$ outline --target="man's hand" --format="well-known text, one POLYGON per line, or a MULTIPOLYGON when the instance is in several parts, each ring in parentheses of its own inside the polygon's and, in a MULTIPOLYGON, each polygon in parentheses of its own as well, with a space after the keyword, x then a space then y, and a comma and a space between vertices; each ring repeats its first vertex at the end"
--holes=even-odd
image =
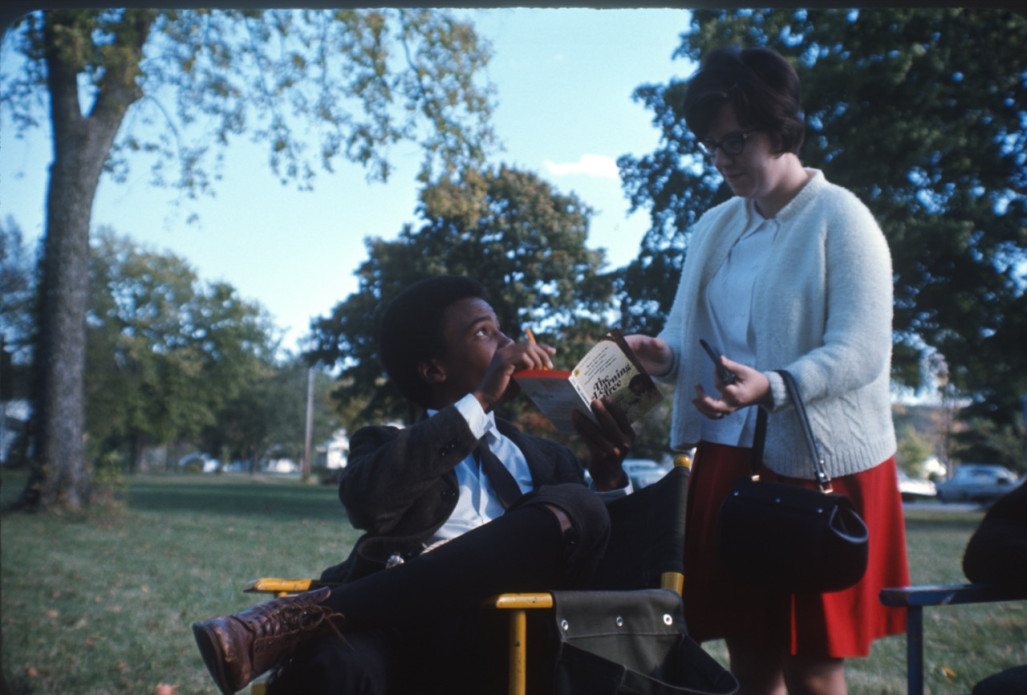
POLYGON ((660 376, 668 373, 673 365, 673 352, 667 343, 661 339, 639 334, 635 334, 624 337, 627 343, 641 363, 647 373, 652 376, 660 376))
POLYGON ((511 377, 517 371, 528 369, 552 369, 551 357, 557 351, 550 346, 533 343, 517 343, 511 342, 497 349, 485 373, 473 394, 479 401, 486 412, 490 412, 497 404, 513 399, 520 391, 511 377))
POLYGON ((598 425, 579 411, 573 411, 572 417, 576 431, 581 436, 589 451, 588 469, 594 481, 596 489, 602 491, 622 488, 627 485, 628 479, 622 468, 622 462, 631 449, 636 435, 622 410, 607 397, 591 402, 592 410, 598 421, 598 425))

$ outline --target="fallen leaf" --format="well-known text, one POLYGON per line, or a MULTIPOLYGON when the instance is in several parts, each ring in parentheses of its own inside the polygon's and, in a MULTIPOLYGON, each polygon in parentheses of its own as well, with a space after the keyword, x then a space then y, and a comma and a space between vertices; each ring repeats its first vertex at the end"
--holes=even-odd
POLYGON ((956 672, 948 666, 944 666, 941 670, 949 684, 951 684, 956 680, 957 676, 956 672))

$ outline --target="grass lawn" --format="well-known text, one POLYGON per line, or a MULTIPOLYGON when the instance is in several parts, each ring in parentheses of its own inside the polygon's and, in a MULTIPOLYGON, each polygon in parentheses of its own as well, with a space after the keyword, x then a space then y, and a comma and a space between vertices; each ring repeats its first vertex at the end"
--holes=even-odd
MULTIPOLYGON (((194 621, 236 611, 264 599, 241 592, 247 581, 260 576, 316 576, 323 568, 344 559, 356 537, 341 510, 335 488, 287 480, 228 475, 129 476, 124 510, 78 519, 7 513, 0 524, 2 556, 2 666, 9 693, 153 695, 161 683, 178 686, 175 694, 218 693, 198 656, 190 626, 194 621)), ((8 500, 19 494, 24 478, 4 474, 2 498, 8 500)))
MULTIPOLYGON (((258 576, 316 576, 321 569, 344 559, 356 537, 342 513, 334 488, 284 479, 226 475, 140 475, 127 478, 123 505, 77 518, 6 513, 0 521, 2 609, 2 665, 7 691, 15 695, 60 693, 150 695, 160 690, 183 695, 216 692, 195 647, 190 628, 193 621, 236 611, 263 599, 240 591, 247 581, 258 576)), ((993 671, 1027 662, 1027 605, 1018 603, 929 609, 925 614, 927 688, 931 694, 968 693, 974 682, 993 671)), ((963 582, 959 561, 967 538, 981 518, 981 512, 929 511, 912 507, 907 513, 908 546, 914 584, 963 582)), ((857 695, 905 692, 905 641, 899 636, 876 642, 871 658, 848 662, 850 694, 857 695)), ((8 502, 19 494, 25 477, 4 470, 0 501, 8 502)), ((723 660, 723 644, 711 643, 707 648, 723 660)))

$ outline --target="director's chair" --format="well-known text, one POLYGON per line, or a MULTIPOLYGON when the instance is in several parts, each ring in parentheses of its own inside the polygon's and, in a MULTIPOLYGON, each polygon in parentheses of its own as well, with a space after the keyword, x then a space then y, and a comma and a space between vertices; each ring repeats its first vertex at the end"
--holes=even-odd
MULTIPOLYGON (((503 691, 509 695, 527 695, 529 684, 528 651, 529 631, 529 613, 546 613, 556 624, 556 637, 536 640, 559 650, 567 662, 593 658, 586 651, 599 650, 601 667, 588 667, 591 677, 607 680, 625 678, 625 672, 643 669, 645 677, 701 681, 709 693, 728 695, 738 688, 734 678, 686 636, 680 606, 683 580, 684 521, 689 474, 688 459, 683 456, 661 480, 608 505, 611 521, 611 538, 593 583, 583 591, 502 594, 484 601, 484 610, 505 612, 508 617, 507 680, 503 691), (644 632, 641 648, 636 634, 634 644, 628 648, 630 665, 616 663, 622 649, 613 637, 644 632), (671 663, 684 646, 688 651, 688 665, 671 663), (575 610, 578 617, 567 618, 575 610)), ((318 588, 321 584, 317 580, 264 578, 254 581, 245 591, 281 595, 318 588)), ((556 662, 555 656, 533 656, 532 692, 549 692, 550 671, 556 662)), ((596 685, 586 683, 575 689, 562 688, 563 692, 597 693, 596 685)), ((250 687, 252 695, 263 695, 264 683, 259 681, 250 687)))
POLYGON ((1027 600, 1027 586, 1015 588, 1001 588, 986 584, 925 585, 883 588, 878 596, 885 606, 906 607, 907 695, 923 695, 925 688, 923 646, 923 611, 925 607, 973 604, 989 602, 1020 601, 1027 600))
MULTIPOLYGON (((689 471, 686 459, 682 459, 659 481, 608 505, 611 521, 611 535, 607 551, 596 572, 596 579, 585 594, 592 591, 608 613, 614 602, 624 603, 645 596, 641 591, 654 588, 672 591, 680 598, 684 585, 683 562, 685 514, 689 471)), ((529 611, 553 610, 561 592, 502 594, 486 601, 486 608, 509 612, 508 641, 508 695, 524 695, 527 691, 527 625, 529 611)))

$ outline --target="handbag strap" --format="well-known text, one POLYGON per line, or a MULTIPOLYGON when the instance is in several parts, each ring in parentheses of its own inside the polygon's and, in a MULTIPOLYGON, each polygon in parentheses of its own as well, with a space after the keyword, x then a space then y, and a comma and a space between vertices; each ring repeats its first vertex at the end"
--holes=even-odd
MULTIPOLYGON (((790 399, 796 412, 813 464, 815 478, 822 491, 827 493, 832 491, 831 482, 816 443, 805 407, 800 395, 798 384, 792 375, 787 370, 776 370, 783 380, 790 399)), ((757 419, 753 445, 752 474, 754 478, 758 478, 763 459, 767 425, 767 410, 758 407, 757 419)))

